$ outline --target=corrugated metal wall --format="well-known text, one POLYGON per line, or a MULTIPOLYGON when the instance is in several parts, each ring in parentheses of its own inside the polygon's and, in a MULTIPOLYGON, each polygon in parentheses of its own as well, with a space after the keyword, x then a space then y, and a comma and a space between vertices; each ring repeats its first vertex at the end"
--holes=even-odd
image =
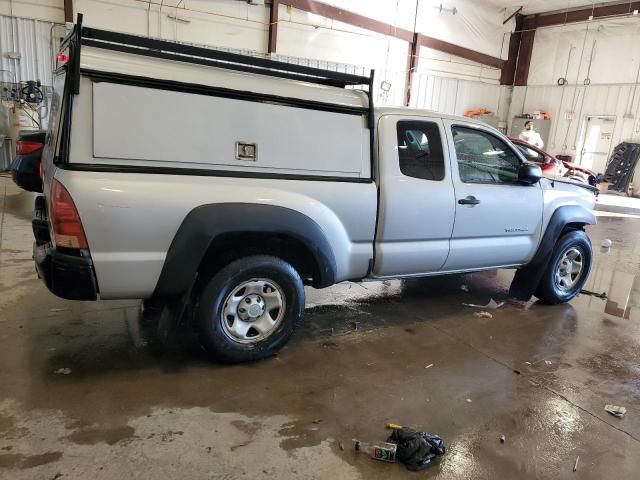
POLYGON ((555 85, 518 87, 513 99, 512 112, 525 112, 530 113, 536 110, 544 110, 550 113, 552 121, 548 144, 549 152, 554 153, 566 153, 578 157, 581 146, 581 135, 585 117, 589 115, 611 115, 616 117, 612 147, 623 141, 640 142, 640 88, 636 85, 626 84, 616 85, 568 85, 563 87, 555 85))
POLYGON ((59 24, 38 20, 12 17, 1 15, 0 20, 0 64, 1 68, 0 77, 1 82, 18 82, 30 80, 40 80, 44 86, 51 86, 52 82, 53 55, 51 46, 52 40, 52 31, 58 36, 64 27, 59 24), (21 59, 11 59, 6 54, 10 52, 17 52, 21 55, 21 59))
POLYGON ((500 99, 501 89, 500 85, 469 80, 446 77, 425 72, 416 72, 413 76, 412 82, 411 107, 422 108, 448 114, 462 115, 467 111, 471 109, 486 108, 498 114, 500 107, 500 99))

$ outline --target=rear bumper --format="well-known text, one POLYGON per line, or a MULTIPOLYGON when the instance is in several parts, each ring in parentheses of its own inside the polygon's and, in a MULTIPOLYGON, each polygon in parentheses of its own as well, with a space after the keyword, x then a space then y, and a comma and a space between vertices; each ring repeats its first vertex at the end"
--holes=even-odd
POLYGON ((38 245, 34 242, 33 256, 38 274, 50 291, 58 297, 73 300, 96 300, 98 295, 97 283, 92 260, 87 257, 80 257, 62 253, 53 248, 51 244, 38 245))

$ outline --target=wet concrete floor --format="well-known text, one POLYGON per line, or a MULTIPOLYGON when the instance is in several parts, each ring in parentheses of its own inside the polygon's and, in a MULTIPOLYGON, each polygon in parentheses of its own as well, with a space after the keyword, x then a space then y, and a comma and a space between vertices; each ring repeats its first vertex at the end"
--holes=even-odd
POLYGON ((0 178, 0 479, 151 479, 322 478, 333 479, 414 478, 471 479, 490 478, 617 479, 638 478, 640 460, 640 202, 601 201, 598 225, 588 230, 596 249, 595 267, 586 288, 608 294, 608 300, 582 295, 567 305, 553 307, 509 300, 506 295, 512 272, 504 271, 416 280, 342 284, 322 291, 309 290, 306 320, 291 342, 276 358, 253 364, 234 366, 209 364, 194 343, 187 341, 163 353, 151 347, 139 325, 139 302, 70 302, 53 297, 36 278, 31 261, 30 195, 19 191, 7 178, 0 178), (388 420, 442 435, 449 449, 441 463, 414 475, 400 465, 380 463, 352 452, 352 438, 383 442, 388 420), (462 302, 485 303, 491 298, 507 302, 489 318, 477 318, 462 302), (615 418, 603 410, 608 403, 627 407, 625 418, 615 418), (614 241, 611 251, 603 252, 597 247, 605 237, 614 241), (579 454, 578 473, 571 472, 579 454))

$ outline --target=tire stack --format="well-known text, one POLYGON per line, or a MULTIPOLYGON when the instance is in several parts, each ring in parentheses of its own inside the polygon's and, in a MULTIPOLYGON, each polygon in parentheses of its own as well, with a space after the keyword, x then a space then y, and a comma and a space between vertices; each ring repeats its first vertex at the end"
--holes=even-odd
POLYGON ((610 184, 608 189, 623 193, 627 193, 637 164, 640 157, 640 144, 634 143, 624 142, 616 146, 608 163, 604 177, 604 181, 610 184))

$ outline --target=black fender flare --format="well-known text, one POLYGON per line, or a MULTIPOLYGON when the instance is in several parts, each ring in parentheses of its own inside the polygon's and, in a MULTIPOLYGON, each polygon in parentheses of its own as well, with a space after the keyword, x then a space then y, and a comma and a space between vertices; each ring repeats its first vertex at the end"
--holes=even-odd
POLYGON ((309 217, 292 209, 272 205, 245 203, 202 204, 188 213, 177 231, 168 251, 152 298, 167 299, 179 299, 190 292, 201 262, 213 241, 220 235, 231 233, 240 233, 250 235, 254 233, 271 233, 288 235, 302 242, 312 253, 319 272, 318 286, 329 286, 336 282, 336 263, 332 248, 320 226, 309 217))
POLYGON ((550 260, 555 245, 567 226, 575 225, 579 227, 596 224, 596 218, 593 212, 581 206, 575 205, 560 206, 555 210, 549 222, 534 256, 528 264, 517 271, 511 284, 509 294, 517 299, 526 301, 530 299, 535 291, 550 260))

